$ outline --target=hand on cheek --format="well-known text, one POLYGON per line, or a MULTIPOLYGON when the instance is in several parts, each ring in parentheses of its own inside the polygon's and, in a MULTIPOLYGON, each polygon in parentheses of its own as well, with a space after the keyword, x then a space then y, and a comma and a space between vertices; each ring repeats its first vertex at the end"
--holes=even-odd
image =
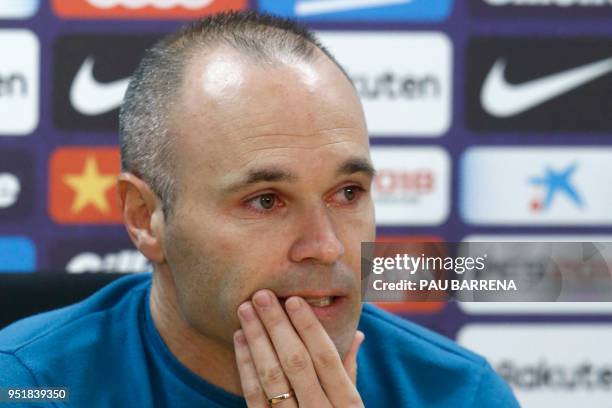
POLYGON ((357 332, 352 344, 343 361, 329 336, 306 302, 298 297, 290 297, 285 304, 285 311, 274 294, 268 290, 260 290, 253 297, 252 302, 246 302, 238 308, 238 315, 242 329, 236 332, 234 339, 236 359, 244 395, 249 407, 270 407, 269 399, 289 393, 289 397, 278 404, 279 408, 292 407, 362 407, 363 404, 355 386, 357 353, 363 338, 363 333, 357 332))

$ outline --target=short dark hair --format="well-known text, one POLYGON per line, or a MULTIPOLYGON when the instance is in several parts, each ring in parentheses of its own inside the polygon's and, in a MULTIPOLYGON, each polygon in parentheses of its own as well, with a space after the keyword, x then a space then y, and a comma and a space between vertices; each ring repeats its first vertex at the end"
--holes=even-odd
POLYGON ((197 52, 223 44, 245 53, 257 61, 274 62, 286 56, 309 61, 316 58, 315 49, 319 50, 338 66, 348 79, 346 73, 334 58, 309 30, 293 21, 250 11, 215 14, 190 23, 160 41, 147 51, 131 78, 119 115, 119 128, 122 170, 131 172, 142 178, 160 198, 163 204, 164 215, 171 213, 176 196, 173 168, 176 161, 173 157, 172 140, 173 136, 168 127, 169 114, 177 103, 176 97, 182 83, 185 67, 197 52))

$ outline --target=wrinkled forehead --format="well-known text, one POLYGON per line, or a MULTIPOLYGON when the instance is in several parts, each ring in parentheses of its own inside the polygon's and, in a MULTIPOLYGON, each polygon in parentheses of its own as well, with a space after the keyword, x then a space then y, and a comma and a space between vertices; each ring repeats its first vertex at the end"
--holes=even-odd
POLYGON ((228 47, 220 47, 215 50, 195 56, 187 67, 172 123, 173 130, 177 132, 177 148, 183 157, 197 157, 221 165, 228 160, 236 165, 250 161, 249 153, 281 146, 309 149, 328 144, 341 143, 358 150, 361 155, 368 155, 368 137, 362 107, 353 87, 338 67, 321 53, 310 61, 294 58, 270 62, 259 61, 228 47))

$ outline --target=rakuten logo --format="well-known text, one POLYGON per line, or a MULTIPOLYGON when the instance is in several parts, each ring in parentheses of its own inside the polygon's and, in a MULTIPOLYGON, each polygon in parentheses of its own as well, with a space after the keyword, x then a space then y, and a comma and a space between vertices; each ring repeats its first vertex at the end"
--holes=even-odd
POLYGON ((526 408, 535 407, 573 408, 578 407, 608 407, 612 398, 612 358, 608 347, 612 342, 612 323, 570 324, 508 324, 467 324, 458 334, 458 343, 484 356, 513 389, 521 406, 526 408))
POLYGON ((571 365, 558 364, 543 360, 531 363, 522 364, 512 360, 501 360, 495 367, 496 371, 514 388, 535 391, 543 389, 575 391, 582 389, 587 391, 596 390, 612 391, 612 363, 596 363, 589 361, 571 365))
POLYGON ((0 74, 0 97, 26 97, 28 92, 27 82, 27 78, 22 74, 18 72, 11 72, 13 73, 0 74))
POLYGON ((345 69, 353 81, 362 101, 369 131, 372 136, 392 136, 437 137, 447 132, 451 120, 452 80, 452 45, 446 34, 434 32, 387 32, 383 33, 365 32, 332 32, 327 31, 317 33, 323 44, 328 47, 345 69))
POLYGON ((0 119, 0 135, 25 135, 30 133, 37 127, 39 112, 38 106, 39 102, 39 43, 37 38, 32 32, 25 30, 0 30, 0 48, 3 53, 0 63, 0 119))
POLYGON ((66 272, 71 273, 100 272, 107 273, 126 273, 147 272, 152 270, 148 261, 139 251, 133 250, 123 250, 115 253, 110 253, 105 255, 101 255, 91 252, 87 252, 76 255, 70 260, 66 266, 66 272))
POLYGON ((449 210, 450 178, 450 160, 445 150, 435 147, 373 147, 371 153, 377 172, 372 184, 372 193, 376 208, 377 225, 437 225, 443 222, 447 218, 449 210))
POLYGON ((95 7, 98 7, 102 9, 106 9, 121 6, 130 9, 138 9, 146 7, 152 7, 158 9, 165 10, 177 7, 182 7, 193 10, 209 6, 215 0, 87 0, 87 2, 95 7))
POLYGON ((433 100, 441 97, 441 79, 433 75, 420 75, 400 74, 388 71, 371 77, 365 74, 352 75, 352 79, 359 94, 362 98, 375 100, 381 98, 385 98, 393 100, 402 99, 412 100, 425 99, 433 100))

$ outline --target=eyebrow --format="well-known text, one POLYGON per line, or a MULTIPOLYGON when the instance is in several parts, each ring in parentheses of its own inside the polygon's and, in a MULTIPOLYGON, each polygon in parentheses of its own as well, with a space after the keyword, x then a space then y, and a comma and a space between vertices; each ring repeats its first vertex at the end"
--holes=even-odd
MULTIPOLYGON (((290 182, 295 181, 299 178, 294 174, 283 169, 275 167, 266 167, 268 168, 250 169, 243 180, 236 182, 223 189, 227 193, 239 191, 253 185, 264 182, 290 182)), ((349 175, 357 173, 363 173, 371 178, 375 176, 375 170, 369 160, 361 157, 354 157, 346 160, 336 169, 336 176, 349 175)))
POLYGON ((355 158, 350 158, 340 165, 336 173, 338 176, 343 175, 349 175, 357 173, 365 173, 368 177, 373 178, 376 172, 374 168, 368 159, 363 158, 359 157, 353 157, 355 158))

